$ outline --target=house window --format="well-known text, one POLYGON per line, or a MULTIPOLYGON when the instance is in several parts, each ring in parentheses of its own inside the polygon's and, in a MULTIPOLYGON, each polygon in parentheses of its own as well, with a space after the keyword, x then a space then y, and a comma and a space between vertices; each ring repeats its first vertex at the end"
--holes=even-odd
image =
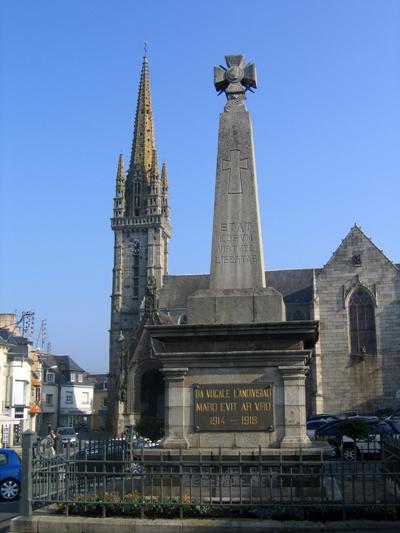
POLYGON ((46 405, 51 406, 53 406, 54 395, 52 394, 46 394, 46 400, 45 398, 46 405))
POLYGON ((24 418, 24 407, 15 407, 15 418, 18 419, 24 418))
POLYGON ((107 390, 108 388, 108 382, 106 379, 103 383, 103 390, 107 390))
POLYGON ((66 391, 65 399, 65 403, 68 404, 72 404, 73 402, 73 395, 72 391, 66 391))
POLYGON ((75 382, 76 381, 76 377, 74 372, 71 372, 70 375, 70 380, 71 382, 75 382))
POLYGON ((19 406, 23 406, 26 404, 25 399, 25 383, 27 382, 20 380, 16 380, 14 383, 13 387, 14 405, 16 406, 21 405, 19 406))
POLYGON ((349 302, 349 315, 350 343, 351 353, 361 355, 376 355, 377 351, 374 302, 369 292, 361 287, 360 287, 352 293, 349 302))
POLYGON ((84 405, 88 405, 89 403, 89 393, 87 392, 83 392, 82 395, 82 404, 84 405))
POLYGON ((49 383, 54 383, 55 381, 55 373, 50 371, 47 371, 46 376, 46 381, 49 383))
POLYGON ((102 407, 106 408, 108 405, 108 400, 107 398, 103 398, 102 403, 102 407))
POLYGON ((82 373, 78 373, 78 382, 82 383, 83 381, 83 375, 82 373))

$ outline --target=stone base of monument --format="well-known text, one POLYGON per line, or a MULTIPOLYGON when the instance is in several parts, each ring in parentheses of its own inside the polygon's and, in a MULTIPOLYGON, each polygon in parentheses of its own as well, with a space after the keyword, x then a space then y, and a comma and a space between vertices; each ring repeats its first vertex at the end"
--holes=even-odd
POLYGON ((265 288, 243 289, 211 289, 199 290, 193 295, 188 298, 188 322, 192 324, 211 324, 222 323, 227 324, 231 323, 268 322, 281 322, 285 320, 285 308, 282 296, 278 291, 271 287, 265 288))
POLYGON ((166 436, 162 445, 167 448, 223 448, 227 449, 263 447, 274 448, 284 447, 297 449, 312 446, 306 432, 305 382, 312 347, 317 339, 318 323, 313 321, 241 324, 199 324, 175 326, 148 326, 154 356, 160 360, 165 382, 165 404, 166 436))

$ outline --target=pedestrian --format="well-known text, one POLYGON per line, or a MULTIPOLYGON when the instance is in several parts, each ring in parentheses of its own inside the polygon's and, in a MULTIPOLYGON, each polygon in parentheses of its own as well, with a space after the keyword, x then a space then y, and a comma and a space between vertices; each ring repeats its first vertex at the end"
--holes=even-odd
POLYGON ((56 430, 57 431, 53 431, 53 438, 54 444, 53 446, 56 452, 57 452, 59 446, 60 440, 60 433, 56 430))

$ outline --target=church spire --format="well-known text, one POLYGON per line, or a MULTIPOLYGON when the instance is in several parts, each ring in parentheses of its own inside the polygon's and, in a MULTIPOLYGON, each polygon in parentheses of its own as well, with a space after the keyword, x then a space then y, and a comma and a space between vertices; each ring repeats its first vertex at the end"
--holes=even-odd
POLYGON ((129 179, 134 179, 138 177, 146 178, 147 183, 150 181, 150 176, 154 163, 153 161, 156 149, 155 145, 154 134, 153 114, 150 87, 149 71, 147 53, 145 48, 145 54, 143 58, 135 120, 133 141, 130 164, 128 175, 129 179))
POLYGON ((125 209, 125 178, 126 180, 124 165, 124 158, 122 152, 119 156, 117 172, 116 179, 116 191, 114 199, 114 218, 123 218, 125 209))
POLYGON ((161 176, 161 210, 162 214, 168 217, 169 217, 168 196, 168 177, 166 164, 164 161, 162 165, 161 176))

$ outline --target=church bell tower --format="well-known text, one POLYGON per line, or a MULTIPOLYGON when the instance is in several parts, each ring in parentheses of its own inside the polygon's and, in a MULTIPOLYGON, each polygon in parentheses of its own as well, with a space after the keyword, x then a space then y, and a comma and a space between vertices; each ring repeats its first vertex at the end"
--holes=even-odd
POLYGON ((168 178, 165 162, 159 171, 155 142, 148 59, 145 51, 141 72, 129 170, 125 172, 123 154, 119 156, 116 179, 116 188, 111 226, 114 233, 114 260, 111 303, 110 353, 109 378, 109 408, 112 433, 121 432, 121 400, 118 385, 123 368, 120 339, 124 339, 124 346, 128 346, 140 317, 147 286, 161 288, 163 277, 167 272, 168 252, 168 241, 171 235, 168 201, 168 178))

